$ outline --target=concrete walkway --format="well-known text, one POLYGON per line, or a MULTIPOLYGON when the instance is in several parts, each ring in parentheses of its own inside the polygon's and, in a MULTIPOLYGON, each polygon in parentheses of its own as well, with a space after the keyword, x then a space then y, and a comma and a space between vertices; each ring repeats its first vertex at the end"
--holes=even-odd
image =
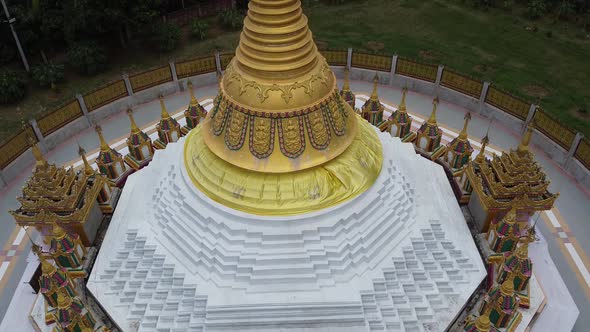
MULTIPOLYGON (((550 191, 561 193, 554 210, 542 215, 538 223, 539 229, 547 241, 550 253, 580 311, 580 315, 574 331, 586 331, 590 323, 590 261, 587 256, 590 251, 590 226, 584 223, 590 213, 590 188, 582 188, 546 155, 533 147, 539 162, 552 181, 550 191)), ((20 195, 22 186, 31 173, 32 164, 13 180, 0 194, 0 319, 3 317, 26 265, 26 258, 30 250, 30 239, 15 224, 13 219, 7 211, 18 207, 15 197, 20 195)), ((491 146, 498 150, 516 147, 520 139, 520 133, 513 132, 498 123, 490 123, 490 120, 473 113, 473 119, 469 127, 469 137, 479 141, 490 127, 491 146)), ((83 146, 89 155, 97 151, 99 144, 95 131, 89 128, 55 148, 46 157, 52 163, 69 165, 79 160, 77 144, 83 146)), ((109 142, 116 142, 126 137, 129 132, 129 122, 126 114, 122 112, 104 120, 101 124, 106 138, 109 142)), ((439 106, 438 119, 440 125, 458 132, 462 128, 465 109, 443 101, 439 106)), ((159 119, 160 111, 159 101, 155 100, 135 108, 135 120, 141 128, 146 127, 154 123, 159 119)), ((407 98, 408 112, 427 119, 432 109, 432 97, 410 92, 407 98)), ((188 91, 166 97, 166 103, 169 113, 175 113, 185 108, 189 101, 188 91)), ((401 90, 380 85, 379 94, 383 103, 396 106, 401 99, 401 90)), ((372 85, 366 82, 353 81, 350 88, 359 94, 371 95, 372 85)), ((209 86, 197 90, 197 96, 199 100, 212 98, 216 93, 216 86, 209 86)))

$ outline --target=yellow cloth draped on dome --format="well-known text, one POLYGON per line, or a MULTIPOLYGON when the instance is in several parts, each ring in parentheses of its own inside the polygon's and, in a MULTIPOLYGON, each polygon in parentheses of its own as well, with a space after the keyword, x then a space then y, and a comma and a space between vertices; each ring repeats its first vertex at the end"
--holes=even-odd
POLYGON ((188 135, 185 147, 185 166, 190 177, 195 186, 210 198, 225 206, 245 212, 260 215, 291 215, 315 211, 344 202, 361 194, 373 184, 380 172, 383 160, 381 143, 373 126, 357 117, 359 131, 351 145, 336 158, 319 166, 295 172, 281 173, 264 173, 246 170, 231 164, 218 157, 208 149, 202 138, 202 126, 198 126, 188 135))

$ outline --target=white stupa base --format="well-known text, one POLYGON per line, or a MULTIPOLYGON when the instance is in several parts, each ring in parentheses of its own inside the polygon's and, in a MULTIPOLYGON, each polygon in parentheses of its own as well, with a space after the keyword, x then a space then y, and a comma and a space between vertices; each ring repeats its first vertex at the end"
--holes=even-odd
POLYGON ((196 189, 185 172, 183 158, 184 138, 159 152, 149 166, 129 177, 110 225, 87 286, 117 325, 124 331, 213 331, 231 330, 251 331, 288 329, 292 331, 444 331, 455 318, 485 276, 485 269, 444 172, 440 166, 416 155, 413 146, 379 132, 384 154, 383 169, 375 184, 364 194, 338 206, 308 214, 285 217, 263 217, 232 210, 211 200, 196 189))

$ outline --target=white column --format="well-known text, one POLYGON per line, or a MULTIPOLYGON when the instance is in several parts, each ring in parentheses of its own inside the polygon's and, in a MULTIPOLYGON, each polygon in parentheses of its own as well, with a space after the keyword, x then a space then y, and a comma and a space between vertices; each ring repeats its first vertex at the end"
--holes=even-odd
POLYGON ((531 103, 527 117, 523 125, 522 132, 523 133, 524 133, 527 127, 531 122, 533 119, 537 109, 537 105, 531 103))
POLYGON ((396 54, 392 56, 392 60, 391 69, 389 77, 389 85, 392 86, 393 86, 393 81, 395 74, 397 64, 398 56, 397 54, 396 54))
POLYGON ((90 127, 93 125, 91 119, 90 119, 88 110, 84 100, 83 96, 79 94, 76 94, 76 97, 79 103, 81 109, 85 118, 86 118, 87 122, 90 127))
POLYGON ((222 73, 222 69, 220 56, 219 52, 216 51, 215 54, 215 58, 216 68, 218 73, 222 73))
POLYGON ((29 122, 37 139, 38 143, 38 145, 43 153, 47 153, 48 151, 46 144, 45 139, 40 130, 37 122, 35 119, 31 119, 29 122))
POLYGON ((482 91, 479 100, 479 114, 483 115, 485 111, 485 102, 490 85, 490 83, 488 82, 484 82, 483 85, 482 91))
POLYGON ((567 168, 571 162, 580 143, 584 136, 584 135, 578 132, 575 137, 565 158, 564 164, 564 168, 568 169, 567 168))
POLYGON ((347 63, 346 65, 349 70, 351 69, 352 61, 352 54, 353 50, 352 48, 348 48, 347 53, 347 63))
POLYGON ((170 61, 169 64, 172 75, 173 81, 178 81, 178 78, 176 70, 174 61, 170 61))
POLYGON ((129 96, 132 96, 134 93, 131 83, 127 74, 123 74, 122 77, 124 81, 127 91, 129 96))

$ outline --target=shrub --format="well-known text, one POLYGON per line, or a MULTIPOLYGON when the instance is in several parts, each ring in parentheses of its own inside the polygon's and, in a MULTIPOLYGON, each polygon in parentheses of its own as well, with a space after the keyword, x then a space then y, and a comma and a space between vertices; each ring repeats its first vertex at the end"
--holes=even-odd
POLYGON ((56 82, 57 83, 64 79, 64 66, 58 64, 48 63, 35 66, 31 69, 32 79, 36 82, 43 87, 54 87, 56 82))
POLYGON ((527 8, 527 12, 529 17, 534 19, 538 18, 542 16, 546 13, 547 9, 547 6, 545 0, 530 0, 528 3, 527 8))
POLYGON ((0 70, 0 104, 7 104, 16 102, 20 100, 25 96, 26 90, 24 75, 17 73, 13 71, 5 70, 0 70))
POLYGON ((224 28, 232 30, 237 30, 242 28, 243 24, 243 18, 239 11, 232 9, 227 9, 220 12, 218 17, 220 22, 224 28))
POLYGON ((191 34, 195 37, 201 40, 203 40, 206 38, 209 27, 209 26, 206 22, 201 20, 196 19, 192 21, 191 26, 191 34))
POLYGON ((96 43, 81 43, 72 45, 67 54, 69 63, 78 71, 83 74, 91 75, 96 73, 103 68, 106 62, 106 57, 104 49, 95 44, 96 43))
POLYGON ((172 50, 176 48, 180 39, 181 32, 179 27, 177 25, 170 23, 159 23, 154 26, 152 37, 152 41, 157 48, 161 51, 167 52, 172 50))

